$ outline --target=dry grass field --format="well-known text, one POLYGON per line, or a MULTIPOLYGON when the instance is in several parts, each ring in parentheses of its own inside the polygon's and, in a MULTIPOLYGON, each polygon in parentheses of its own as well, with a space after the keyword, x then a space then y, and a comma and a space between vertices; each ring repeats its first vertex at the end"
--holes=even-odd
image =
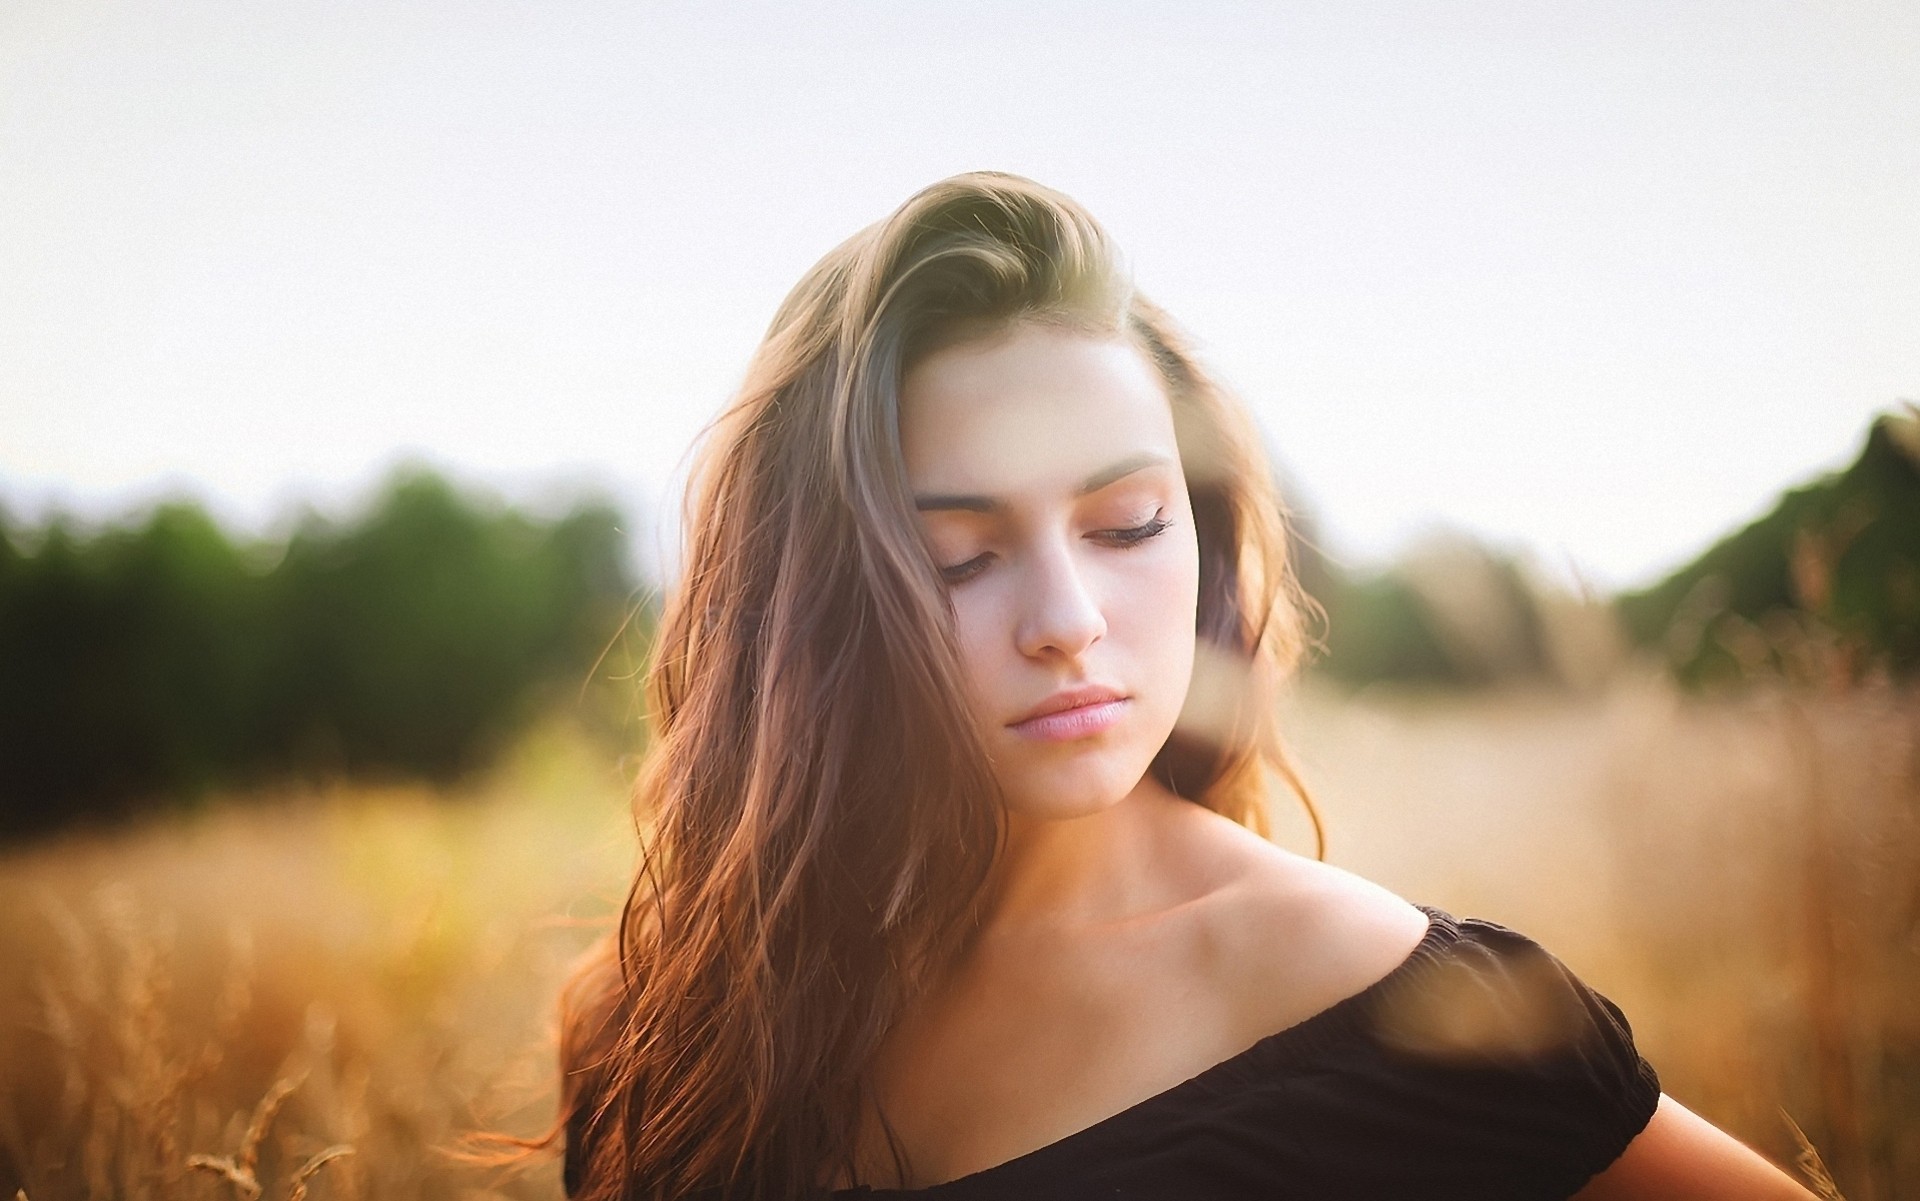
MULTIPOLYGON (((462 1137, 479 1129, 538 1134, 553 1112, 551 1001, 566 964, 604 925, 623 886, 631 848, 619 765, 584 741, 552 729, 530 739, 491 777, 456 796, 396 785, 232 798, 183 820, 39 846, 0 857, 0 1193, 29 1199, 557 1197, 558 1169, 550 1158, 516 1174, 461 1161, 462 1137)), ((1655 678, 1624 673, 1594 691, 1441 700, 1304 691, 1290 702, 1294 749, 1329 821, 1329 857, 1422 902, 1499 921, 1534 935, 1625 1008, 1669 1091, 1786 1164, 1802 1153, 1787 1118, 1804 1130, 1851 1201, 1920 1196, 1920 694, 1879 686, 1823 695, 1769 690, 1721 700, 1686 699, 1655 678)), ((1303 821, 1281 813, 1278 837, 1298 849, 1310 845, 1303 821)))

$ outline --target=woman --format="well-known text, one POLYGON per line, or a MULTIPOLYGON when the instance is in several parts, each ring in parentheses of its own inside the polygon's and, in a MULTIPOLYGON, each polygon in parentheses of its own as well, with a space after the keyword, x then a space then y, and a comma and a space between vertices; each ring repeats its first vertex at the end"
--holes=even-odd
POLYGON ((1131 289, 1101 229, 1069 198, 1014 176, 974 173, 937 184, 828 255, 783 303, 736 400, 713 428, 689 495, 686 570, 664 618, 649 687, 657 738, 638 790, 645 854, 616 939, 577 979, 564 1020, 568 1192, 576 1197, 1319 1198, 1805 1197, 1782 1173, 1660 1094, 1619 1012, 1519 934, 1417 907, 1328 865, 1284 852, 1257 834, 1270 775, 1297 785, 1272 730, 1273 690, 1302 649, 1303 600, 1286 563, 1284 528, 1249 421, 1203 374, 1168 318, 1131 289))

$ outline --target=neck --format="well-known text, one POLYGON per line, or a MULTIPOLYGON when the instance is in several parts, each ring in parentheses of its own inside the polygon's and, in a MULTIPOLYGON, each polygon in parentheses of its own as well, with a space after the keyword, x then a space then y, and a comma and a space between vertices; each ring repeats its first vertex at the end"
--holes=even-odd
POLYGON ((1179 901, 1178 872, 1170 872, 1168 826, 1193 807, 1148 776, 1119 802, 1092 814, 1063 819, 1044 819, 1009 813, 1006 838, 989 882, 984 926, 1003 929, 1112 922, 1157 910, 1179 901))

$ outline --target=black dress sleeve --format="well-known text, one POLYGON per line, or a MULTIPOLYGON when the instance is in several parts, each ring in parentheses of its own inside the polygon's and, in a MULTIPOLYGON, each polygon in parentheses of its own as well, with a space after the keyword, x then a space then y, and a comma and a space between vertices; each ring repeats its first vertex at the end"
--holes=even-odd
POLYGON ((1448 945, 1380 997, 1374 1012, 1375 1038, 1386 1055, 1400 1060, 1414 1075, 1445 1080, 1447 1089, 1435 1099, 1486 1153, 1525 1171, 1544 1196, 1567 1196, 1612 1163, 1650 1120, 1661 1094, 1657 1074, 1637 1049, 1624 1013, 1537 943, 1496 923, 1473 919, 1460 920, 1429 911, 1435 922, 1455 926, 1448 945))

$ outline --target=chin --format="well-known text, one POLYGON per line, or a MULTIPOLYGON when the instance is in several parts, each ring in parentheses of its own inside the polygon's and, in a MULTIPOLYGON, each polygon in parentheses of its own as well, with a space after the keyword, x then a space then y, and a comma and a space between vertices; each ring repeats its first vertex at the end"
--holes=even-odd
POLYGON ((1091 762, 1084 760, 1053 770, 1026 774, 1018 781, 1002 781, 1002 791, 1008 813, 1037 820, 1067 820, 1089 816, 1115 807, 1135 790, 1151 762, 1151 757, 1138 763, 1091 762))

